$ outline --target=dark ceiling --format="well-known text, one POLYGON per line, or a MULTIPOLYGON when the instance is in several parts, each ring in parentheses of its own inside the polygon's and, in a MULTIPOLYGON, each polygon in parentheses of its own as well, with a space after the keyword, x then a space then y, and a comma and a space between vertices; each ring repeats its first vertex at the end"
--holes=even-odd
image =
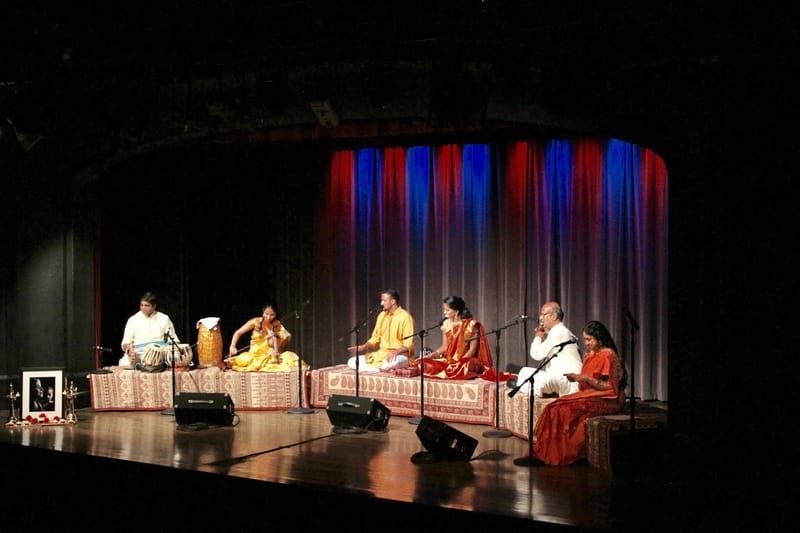
POLYGON ((83 1, 64 3, 28 2, 4 7, 3 33, 4 49, 0 79, 0 139, 8 145, 15 132, 19 147, 4 150, 4 157, 41 153, 72 173, 91 173, 145 150, 178 143, 212 141, 242 135, 250 138, 290 131, 295 138, 354 139, 368 131, 392 135, 440 132, 495 132, 522 128, 532 135, 560 133, 618 136, 665 150, 677 150, 733 120, 746 120, 751 112, 742 104, 759 98, 771 111, 792 90, 783 81, 795 78, 798 48, 792 8, 773 4, 770 16, 731 5, 720 8, 701 2, 493 1, 330 2, 318 1, 170 1, 154 7, 115 0, 101 2, 83 1), (325 128, 311 110, 310 102, 328 100, 338 117, 338 126, 325 128))

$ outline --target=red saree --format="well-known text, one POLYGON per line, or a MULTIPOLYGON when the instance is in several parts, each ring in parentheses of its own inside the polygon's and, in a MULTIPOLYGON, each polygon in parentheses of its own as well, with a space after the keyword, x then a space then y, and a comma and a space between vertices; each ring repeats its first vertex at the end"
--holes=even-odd
POLYGON ((454 380, 463 380, 477 378, 486 370, 492 367, 492 356, 484 332, 483 326, 473 318, 469 318, 454 326, 447 323, 442 327, 447 351, 439 358, 426 358, 422 360, 422 370, 426 377, 454 380), (465 356, 470 345, 464 341, 478 335, 478 347, 474 355, 470 357, 465 356))
POLYGON ((597 390, 585 383, 579 383, 579 391, 559 398, 546 406, 537 420, 534 432, 534 456, 551 465, 561 465, 570 464, 581 458, 586 457, 586 420, 591 416, 621 412, 624 405, 625 397, 624 391, 619 390, 623 372, 622 366, 616 353, 607 347, 595 352, 586 353, 581 373, 596 378, 606 377, 613 387, 608 390, 597 390))

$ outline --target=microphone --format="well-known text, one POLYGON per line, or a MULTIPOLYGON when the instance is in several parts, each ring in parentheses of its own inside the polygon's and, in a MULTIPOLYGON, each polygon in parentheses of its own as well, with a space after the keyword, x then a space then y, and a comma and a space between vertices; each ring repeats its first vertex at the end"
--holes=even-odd
POLYGON ((306 299, 302 304, 299 311, 296 314, 296 318, 300 319, 300 311, 302 311, 309 303, 310 305, 310 299, 306 299))
POLYGON ((624 314, 626 319, 627 320, 634 331, 638 331, 640 328, 637 322, 629 310, 625 310, 624 314))
POLYGON ((106 348, 101 346, 93 346, 90 348, 97 350, 99 350, 105 353, 111 353, 114 351, 110 348, 106 348))
POLYGON ((164 334, 164 342, 168 342, 170 338, 170 335, 169 330, 166 330, 164 334))
POLYGON ((442 324, 448 319, 447 315, 444 315, 438 322, 433 325, 422 332, 420 333, 426 333, 442 326, 442 324))
POLYGON ((382 304, 378 304, 370 310, 370 314, 372 314, 382 310, 382 304))
POLYGON ((577 341, 573 338, 566 341, 559 343, 552 348, 557 349, 555 348, 562 349, 567 345, 571 344, 575 344, 577 341))
POLYGON ((517 321, 525 321, 529 319, 528 315, 522 314, 517 317, 517 321))
POLYGON ((301 305, 299 309, 296 310, 292 313, 294 314, 296 319, 300 319, 300 313, 304 308, 304 307, 310 303, 310 299, 306 299, 301 305))

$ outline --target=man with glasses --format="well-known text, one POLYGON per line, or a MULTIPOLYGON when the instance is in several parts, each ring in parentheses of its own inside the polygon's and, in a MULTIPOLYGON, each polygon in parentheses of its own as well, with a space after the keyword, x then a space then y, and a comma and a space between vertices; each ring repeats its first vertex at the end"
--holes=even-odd
MULTIPOLYGON (((530 348, 530 355, 534 362, 533 367, 523 367, 519 372, 517 383, 523 383, 551 355, 557 354, 538 371, 533 379, 533 392, 535 397, 556 397, 578 391, 578 384, 567 380, 564 374, 571 373, 580 373, 582 365, 581 357, 577 343, 577 338, 562 322, 564 314, 559 302, 555 301, 550 301, 543 304, 540 309, 539 322, 535 330, 535 337, 530 348)), ((530 384, 526 383, 520 390, 526 392, 530 392, 530 384)))

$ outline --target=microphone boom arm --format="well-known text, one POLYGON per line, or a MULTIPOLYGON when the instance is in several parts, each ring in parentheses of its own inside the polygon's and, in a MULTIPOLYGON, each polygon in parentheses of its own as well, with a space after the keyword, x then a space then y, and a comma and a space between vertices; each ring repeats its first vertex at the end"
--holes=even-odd
POLYGON ((574 343, 574 339, 556 346, 559 348, 559 349, 546 357, 537 367, 531 375, 516 386, 508 394, 508 398, 513 398, 526 383, 531 383, 532 386, 535 375, 560 353, 566 345, 574 343))
POLYGON ((351 333, 356 333, 366 326, 372 315, 380 310, 383 307, 380 305, 371 309, 365 317, 360 321, 352 328, 338 339, 339 343, 340 342, 351 333))
POLYGON ((429 332, 440 327, 444 322, 447 318, 443 318, 436 324, 428 328, 419 331, 405 337, 404 336, 403 341, 416 336, 423 336, 429 332))
POLYGON ((521 322, 524 322, 528 317, 524 315, 515 318, 514 320, 503 326, 490 331, 487 331, 481 334, 476 335, 472 337, 465 339, 464 342, 468 343, 478 338, 492 334, 498 333, 513 326, 517 325, 521 322))

